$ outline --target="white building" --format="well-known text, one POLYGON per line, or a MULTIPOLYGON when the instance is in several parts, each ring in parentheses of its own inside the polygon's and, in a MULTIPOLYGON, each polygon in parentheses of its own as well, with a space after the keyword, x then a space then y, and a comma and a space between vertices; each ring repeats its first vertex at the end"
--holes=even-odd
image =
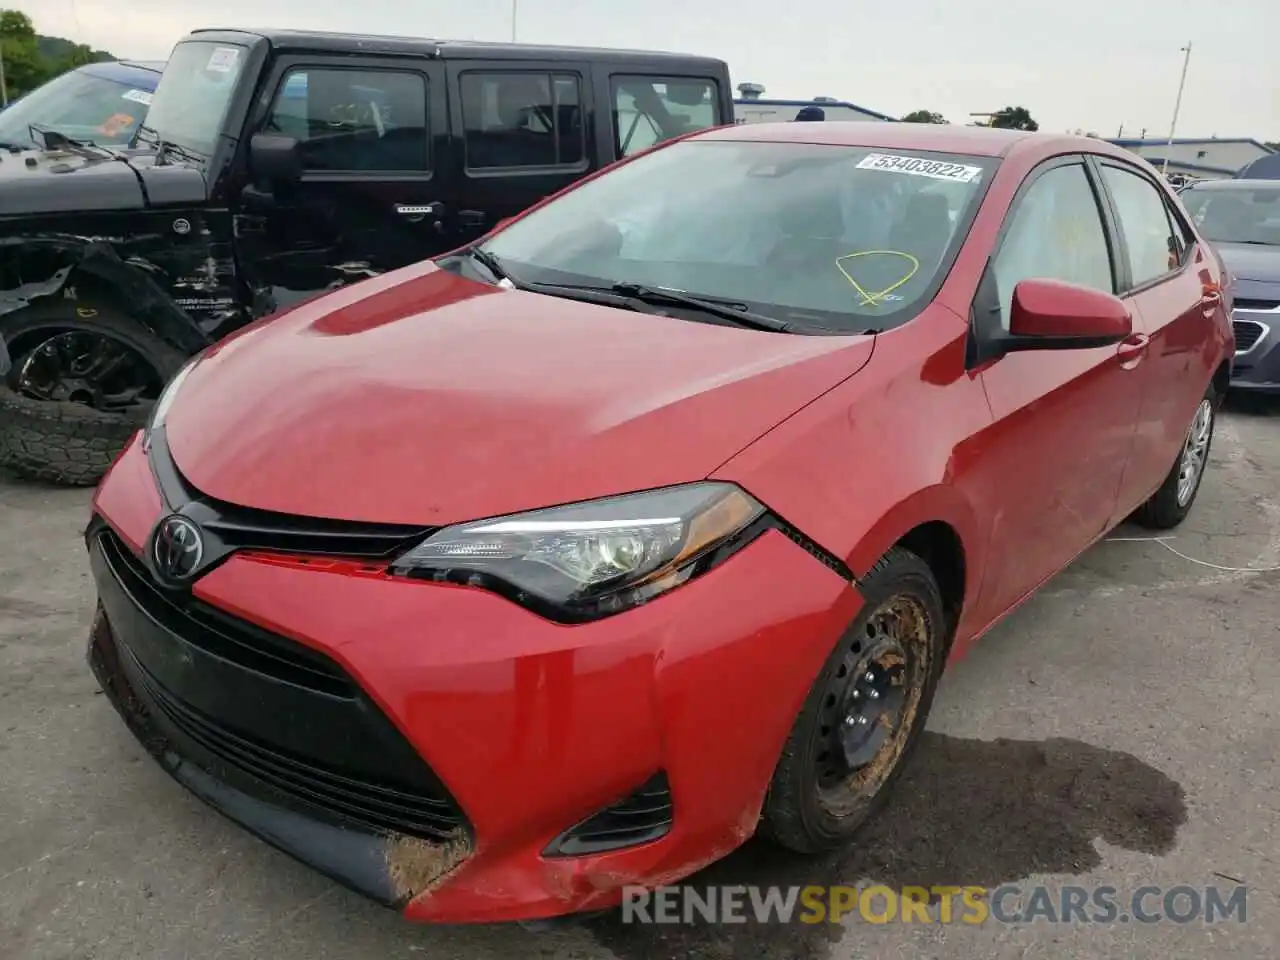
POLYGON ((1261 142, 1253 139, 1214 138, 1204 139, 1174 139, 1171 148, 1168 139, 1128 139, 1120 138, 1109 141, 1140 155, 1155 167, 1162 167, 1167 157, 1169 174, 1180 174, 1199 179, 1225 179, 1234 177, 1240 170, 1252 162, 1273 152, 1261 142))
POLYGON ((787 122, 795 119, 800 110, 806 107, 817 107, 823 110, 825 121, 896 121, 897 118, 848 102, 829 97, 817 97, 811 100, 767 99, 762 98, 765 87, 755 83, 742 83, 738 85, 741 96, 734 101, 736 123, 787 122))

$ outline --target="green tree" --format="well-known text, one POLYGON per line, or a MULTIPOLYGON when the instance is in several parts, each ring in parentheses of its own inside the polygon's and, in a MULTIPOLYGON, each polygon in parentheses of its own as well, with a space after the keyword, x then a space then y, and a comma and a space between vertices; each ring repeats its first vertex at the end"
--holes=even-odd
POLYGON ((940 113, 926 110, 916 110, 900 118, 902 122, 917 123, 940 124, 945 124, 949 122, 940 113))
POLYGON ((4 94, 9 100, 19 96, 44 82, 51 75, 50 66, 38 55, 37 38, 32 22, 28 16, 18 10, 0 10, 0 55, 3 59, 4 81, 4 94))
POLYGON ((1032 117, 1027 108, 1010 106, 993 114, 990 120, 989 126, 997 128, 1021 130, 1032 132, 1039 130, 1039 125, 1032 117))

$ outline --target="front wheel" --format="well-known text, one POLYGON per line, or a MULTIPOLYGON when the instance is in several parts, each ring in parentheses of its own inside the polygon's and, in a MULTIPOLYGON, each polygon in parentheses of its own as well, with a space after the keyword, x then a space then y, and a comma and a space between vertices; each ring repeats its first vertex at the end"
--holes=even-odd
POLYGON ((132 435, 143 426, 162 387, 186 358, 130 319, 107 309, 88 308, 59 300, 0 317, 0 332, 12 362, 0 389, 0 465, 23 478, 69 486, 91 486, 97 483, 132 435))
POLYGON ((1189 425, 1177 460, 1160 487, 1133 515, 1133 520, 1139 525, 1153 529, 1170 529, 1180 525, 1188 515, 1196 499, 1207 465, 1215 427, 1218 398, 1215 390, 1211 385, 1198 405, 1189 425))
POLYGON ((783 846, 802 853, 814 853, 843 845, 882 805, 924 727, 945 658, 946 618, 937 584, 928 566, 916 555, 895 546, 876 565, 858 586, 866 603, 831 654, 810 691, 783 750, 766 798, 762 831, 783 846))

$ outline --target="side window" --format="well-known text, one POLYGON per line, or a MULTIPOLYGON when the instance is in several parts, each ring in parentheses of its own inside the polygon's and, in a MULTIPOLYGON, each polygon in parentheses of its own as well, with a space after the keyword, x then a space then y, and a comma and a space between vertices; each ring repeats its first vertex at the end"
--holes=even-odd
POLYGON ((417 73, 335 68, 296 68, 286 74, 264 129, 298 139, 304 171, 318 172, 427 172, 430 168, 430 142, 426 78, 417 73))
POLYGON ((519 72, 466 72, 461 75, 460 84, 467 168, 474 170, 531 167, 578 167, 585 161, 585 143, 579 79, 578 75, 519 72))
POLYGON ((722 124, 717 86, 713 81, 689 78, 613 77, 612 86, 615 138, 615 146, 618 157, 625 157, 683 133, 722 124))
POLYGON ((994 274, 999 298, 1001 327, 1008 329, 1014 287, 1023 280, 1033 278, 1059 280, 1113 293, 1115 286, 1107 241, 1096 198, 1082 164, 1070 164, 1051 169, 1039 176, 1017 204, 994 264, 994 274))
POLYGON ((1103 165, 1103 177, 1115 203, 1122 233, 1129 255, 1134 287, 1158 278, 1178 268, 1182 259, 1182 250, 1172 226, 1165 198, 1159 188, 1142 176, 1111 165, 1103 165))
POLYGON ((1172 200, 1164 197, 1167 214, 1170 222, 1171 236, 1175 242, 1177 264, 1180 266, 1186 262, 1190 251, 1196 242, 1194 234, 1185 219, 1172 200))

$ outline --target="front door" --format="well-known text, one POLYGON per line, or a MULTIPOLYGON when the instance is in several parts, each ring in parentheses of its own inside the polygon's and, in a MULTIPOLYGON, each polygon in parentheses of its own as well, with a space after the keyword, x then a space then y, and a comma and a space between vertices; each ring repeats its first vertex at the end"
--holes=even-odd
POLYGON ((303 170, 301 181, 286 184, 250 183, 235 201, 237 252, 240 269, 258 299, 257 310, 282 308, 303 298, 425 259, 449 249, 442 202, 447 200, 452 170, 444 69, 442 64, 418 61, 389 65, 385 59, 282 57, 275 66, 267 88, 273 95, 250 122, 248 130, 296 139, 303 170))
MULTIPOLYGON (((986 446, 990 475, 985 486, 994 523, 981 608, 998 612, 1016 601, 1071 560, 1105 530, 1113 512, 1132 445, 1142 394, 1142 334, 1137 326, 1135 338, 1124 346, 1015 352, 998 357, 980 373, 994 419, 986 446)), ((1026 278, 1056 279, 1115 293, 1117 265, 1107 233, 1097 186, 1081 157, 1054 159, 1032 172, 1014 202, 974 310, 975 324, 995 324, 1007 331, 1014 286, 1026 278)))
POLYGON ((456 207, 447 214, 447 228, 456 247, 471 241, 547 196, 565 188, 599 165, 594 142, 588 135, 594 113, 589 61, 498 61, 468 60, 449 62, 450 86, 457 93, 452 102, 452 124, 463 135, 457 139, 462 153, 456 207))

